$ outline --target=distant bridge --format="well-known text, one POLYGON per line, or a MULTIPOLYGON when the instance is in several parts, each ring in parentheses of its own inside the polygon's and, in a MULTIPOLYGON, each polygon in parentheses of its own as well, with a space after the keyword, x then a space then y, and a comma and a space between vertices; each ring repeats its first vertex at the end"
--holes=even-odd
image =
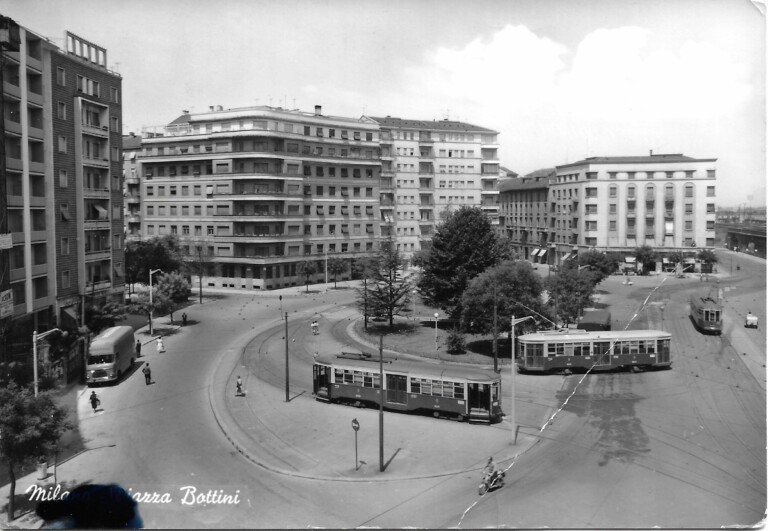
POLYGON ((746 224, 719 224, 719 227, 726 232, 725 241, 727 248, 743 252, 747 252, 755 256, 766 258, 766 225, 746 224))

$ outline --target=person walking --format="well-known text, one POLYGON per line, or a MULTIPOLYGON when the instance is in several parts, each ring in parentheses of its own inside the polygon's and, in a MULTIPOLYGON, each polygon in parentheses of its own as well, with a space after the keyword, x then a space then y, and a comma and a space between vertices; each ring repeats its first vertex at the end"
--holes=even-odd
POLYGON ((158 336, 157 341, 157 349, 158 353, 162 353, 165 352, 164 344, 162 338, 162 336, 158 336))
POLYGON ((135 348, 136 352, 136 356, 140 358, 141 354, 142 345, 141 341, 137 339, 135 348))
POLYGON ((243 396, 244 394, 242 386, 242 381, 240 376, 238 374, 236 381, 236 396, 243 396))
POLYGON ((143 373, 145 377, 145 385, 149 385, 151 382, 151 370, 149 366, 148 362, 142 370, 143 373))
POLYGON ((187 315, 188 314, 184 313, 182 315, 182 326, 186 326, 187 324, 187 315))
POLYGON ((93 390, 89 398, 94 413, 96 413, 97 409, 100 404, 100 400, 96 394, 93 390))

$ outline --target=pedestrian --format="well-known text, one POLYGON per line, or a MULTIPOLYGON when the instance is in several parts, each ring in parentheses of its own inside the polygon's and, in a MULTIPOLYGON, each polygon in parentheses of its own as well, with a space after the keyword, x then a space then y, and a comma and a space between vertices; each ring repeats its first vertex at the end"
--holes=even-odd
POLYGON ((187 315, 188 314, 184 313, 182 315, 182 325, 185 326, 187 325, 187 315))
POLYGON ((135 348, 136 352, 136 356, 140 358, 141 354, 142 345, 141 341, 137 339, 135 348))
POLYGON ((160 335, 157 340, 157 349, 158 353, 162 353, 166 351, 165 350, 162 338, 160 335))
POLYGON ((149 366, 148 362, 142 370, 143 373, 145 377, 145 385, 149 385, 151 382, 151 370, 149 366))
POLYGON ((95 414, 100 403, 100 400, 96 394, 94 390, 92 392, 89 399, 94 412, 95 414))
POLYGON ((242 381, 240 376, 238 374, 236 382, 236 396, 243 396, 244 394, 242 387, 242 381))

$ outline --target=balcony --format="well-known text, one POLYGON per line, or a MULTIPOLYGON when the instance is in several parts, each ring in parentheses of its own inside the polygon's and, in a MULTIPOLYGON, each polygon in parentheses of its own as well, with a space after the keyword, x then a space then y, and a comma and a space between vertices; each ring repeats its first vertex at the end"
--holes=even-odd
POLYGON ((86 155, 83 155, 82 161, 84 165, 101 168, 109 168, 110 164, 109 159, 105 158, 93 158, 86 155))
POLYGON ((125 216, 125 219, 126 223, 140 223, 141 221, 141 215, 137 213, 130 213, 125 216))
POLYGON ((130 195, 126 195, 125 199, 127 204, 137 204, 141 202, 141 196, 139 195, 134 195, 128 194, 130 195))
POLYGON ((95 198, 105 199, 109 199, 110 195, 110 190, 107 188, 85 188, 84 186, 83 193, 83 197, 92 199, 95 198))
POLYGON ((125 184, 130 185, 139 185, 140 183, 140 178, 137 176, 127 176, 125 179, 125 184))
POLYGON ((108 138, 109 134, 109 131, 107 126, 84 124, 82 124, 82 133, 103 138, 108 138))

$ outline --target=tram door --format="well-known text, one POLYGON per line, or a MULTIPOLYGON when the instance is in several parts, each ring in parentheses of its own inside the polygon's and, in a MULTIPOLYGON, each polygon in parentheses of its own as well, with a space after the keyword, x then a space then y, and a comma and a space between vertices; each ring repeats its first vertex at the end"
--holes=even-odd
POLYGON ((611 348, 611 341, 595 341, 593 344, 593 353, 596 360, 594 365, 603 366, 607 366, 611 365, 611 355, 615 353, 611 348))
POLYGON ((478 408, 486 410, 490 410, 490 385, 488 384, 469 383, 468 388, 469 386, 468 405, 470 410, 478 408))
POLYGON ((330 378, 330 367, 323 365, 313 365, 313 391, 315 395, 323 395, 327 397, 330 378))
POLYGON ((391 374, 386 374, 387 402, 402 404, 407 404, 407 377, 403 375, 391 374))

